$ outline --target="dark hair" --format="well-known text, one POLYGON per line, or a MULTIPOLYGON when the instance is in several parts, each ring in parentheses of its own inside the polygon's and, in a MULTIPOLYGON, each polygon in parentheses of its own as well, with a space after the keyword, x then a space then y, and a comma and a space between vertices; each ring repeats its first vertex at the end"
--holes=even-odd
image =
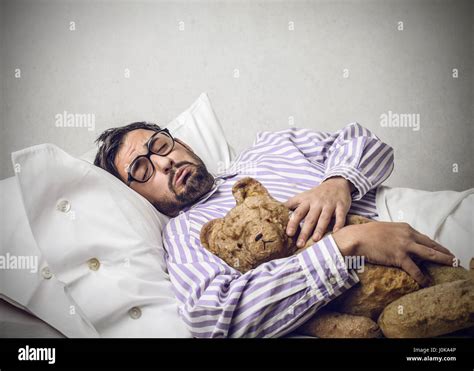
POLYGON ((119 150, 123 137, 129 132, 138 129, 143 129, 156 131, 162 130, 160 126, 152 123, 144 122, 135 122, 124 126, 115 128, 110 128, 101 133, 94 143, 98 144, 99 148, 94 161, 94 165, 102 168, 123 181, 120 176, 114 162, 118 150, 119 150))

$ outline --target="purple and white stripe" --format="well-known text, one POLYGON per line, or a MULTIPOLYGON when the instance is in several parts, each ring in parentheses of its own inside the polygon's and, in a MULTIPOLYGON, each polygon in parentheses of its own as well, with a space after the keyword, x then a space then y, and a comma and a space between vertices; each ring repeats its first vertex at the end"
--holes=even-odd
POLYGON ((334 134, 294 128, 276 132, 259 133, 252 147, 242 152, 229 170, 217 177, 215 186, 205 197, 167 224, 164 234, 168 270, 179 305, 181 316, 195 337, 272 337, 281 336, 295 329, 320 308, 358 282, 358 277, 352 270, 348 270, 333 238, 330 234, 298 255, 265 263, 243 275, 206 250, 200 243, 199 236, 201 228, 207 221, 224 216, 236 204, 231 191, 234 183, 247 176, 252 176, 261 182, 277 200, 284 202, 292 196, 316 186, 330 177, 341 176, 352 182, 355 188, 350 213, 373 218, 377 216, 375 201, 376 188, 389 176, 393 169, 393 149, 357 123, 352 123, 334 134))

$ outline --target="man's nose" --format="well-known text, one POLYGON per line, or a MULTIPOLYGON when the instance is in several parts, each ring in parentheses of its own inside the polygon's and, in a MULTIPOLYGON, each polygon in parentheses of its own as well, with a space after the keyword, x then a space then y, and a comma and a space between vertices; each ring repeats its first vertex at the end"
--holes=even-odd
POLYGON ((161 172, 165 174, 169 173, 169 172, 173 166, 174 162, 173 160, 166 156, 151 155, 150 158, 154 165, 157 171, 161 172))

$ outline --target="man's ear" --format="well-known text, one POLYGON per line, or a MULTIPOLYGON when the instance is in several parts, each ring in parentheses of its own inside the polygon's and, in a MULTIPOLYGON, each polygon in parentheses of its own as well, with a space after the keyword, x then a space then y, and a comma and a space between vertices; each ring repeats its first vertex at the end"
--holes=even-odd
POLYGON ((186 144, 186 143, 181 140, 177 138, 174 138, 174 140, 183 146, 189 151, 194 153, 194 152, 191 147, 186 144))

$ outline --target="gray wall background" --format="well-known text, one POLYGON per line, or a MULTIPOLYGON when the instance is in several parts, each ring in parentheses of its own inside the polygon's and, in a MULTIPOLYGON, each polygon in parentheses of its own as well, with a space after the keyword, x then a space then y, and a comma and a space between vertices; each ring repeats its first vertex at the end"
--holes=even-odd
POLYGON ((289 126, 289 116, 293 117, 294 125, 334 132, 352 121, 358 121, 395 148, 396 168, 387 184, 434 190, 450 189, 459 190, 474 187, 473 150, 473 1, 196 1, 0 1, 1 144, 0 157, 0 179, 13 175, 10 152, 32 145, 47 142, 55 143, 72 154, 78 155, 91 148, 93 140, 104 129, 138 120, 166 123, 186 108, 205 90, 208 94, 230 142, 238 152, 250 145, 258 131, 283 129, 289 126), (95 132, 83 128, 57 128, 54 115, 64 112, 95 114, 95 132), (381 127, 380 116, 389 112, 420 114, 420 130, 381 127), (453 78, 453 67, 459 70, 458 78, 453 78), (21 79, 14 76, 18 67, 21 71, 21 79), (129 69, 131 77, 125 78, 124 69, 129 69), (71 22, 75 22, 75 31, 70 30, 71 22), (403 22, 403 31, 398 30, 399 22, 403 22), (293 22, 294 30, 289 30, 289 22, 293 22), (349 77, 344 77, 344 69, 348 69, 349 77))

